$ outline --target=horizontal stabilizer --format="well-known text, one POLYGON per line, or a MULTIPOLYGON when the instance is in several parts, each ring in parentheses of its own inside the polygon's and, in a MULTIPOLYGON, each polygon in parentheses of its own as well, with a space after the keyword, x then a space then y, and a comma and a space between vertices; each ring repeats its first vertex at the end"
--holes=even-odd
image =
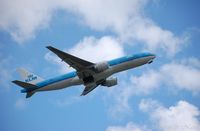
POLYGON ((27 95, 26 93, 26 98, 32 97, 31 96, 35 93, 34 90, 38 88, 38 86, 28 83, 16 80, 12 81, 12 82, 21 87, 25 89, 25 92, 22 92, 25 93, 26 91, 27 95))
POLYGON ((15 81, 11 81, 17 85, 22 87, 26 89, 31 88, 38 88, 38 86, 28 83, 17 80, 13 80, 15 81))

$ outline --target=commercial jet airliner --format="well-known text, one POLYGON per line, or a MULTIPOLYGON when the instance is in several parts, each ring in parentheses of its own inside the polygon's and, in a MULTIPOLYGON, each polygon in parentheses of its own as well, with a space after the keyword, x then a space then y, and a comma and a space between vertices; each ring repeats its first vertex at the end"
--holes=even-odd
POLYGON ((44 91, 55 90, 65 88, 70 86, 79 85, 83 84, 85 88, 84 89, 81 95, 86 95, 98 86, 100 85, 102 86, 111 87, 117 85, 117 78, 115 77, 111 77, 113 74, 133 68, 143 65, 148 63, 148 64, 152 63, 154 58, 157 57, 153 54, 149 53, 143 53, 122 57, 108 61, 104 61, 97 63, 93 63, 74 56, 72 55, 57 49, 51 46, 47 46, 47 48, 58 56, 61 60, 65 62, 69 65, 77 71, 74 71, 57 77, 45 80, 34 74, 27 71, 27 70, 20 68, 19 71, 20 74, 23 79, 23 81, 16 80, 12 81, 14 83, 23 88, 21 91, 23 93, 27 93, 26 98, 32 97, 31 96, 35 93, 40 91, 44 91))

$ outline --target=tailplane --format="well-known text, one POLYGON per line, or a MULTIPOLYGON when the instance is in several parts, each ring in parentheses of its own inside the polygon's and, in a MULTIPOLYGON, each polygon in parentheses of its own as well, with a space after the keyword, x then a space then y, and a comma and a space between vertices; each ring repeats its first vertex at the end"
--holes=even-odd
POLYGON ((39 88, 38 87, 38 86, 28 83, 17 80, 16 80, 12 81, 12 82, 21 87, 27 90, 27 91, 35 89, 39 88))
POLYGON ((28 83, 16 80, 15 80, 13 81, 12 82, 21 87, 25 89, 22 89, 21 92, 23 93, 27 93, 26 96, 26 98, 28 98, 32 96, 35 92, 34 90, 35 90, 39 87, 33 84, 28 83))

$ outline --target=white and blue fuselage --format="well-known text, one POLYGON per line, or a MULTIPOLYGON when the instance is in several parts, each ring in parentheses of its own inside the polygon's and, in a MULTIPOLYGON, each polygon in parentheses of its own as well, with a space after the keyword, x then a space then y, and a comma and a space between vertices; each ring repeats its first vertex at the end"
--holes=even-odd
MULTIPOLYGON (((123 57, 107 61, 109 68, 104 71, 97 73, 93 76, 95 81, 98 81, 102 79, 107 78, 116 73, 127 70, 133 68, 149 63, 151 63, 155 57, 155 55, 150 53, 139 53, 141 54, 130 55, 123 57)), ((84 81, 78 77, 76 70, 72 72, 68 73, 60 76, 42 81, 35 84, 38 87, 36 88, 25 88, 21 90, 22 93, 26 93, 34 90, 34 92, 42 91, 55 90, 64 88, 76 85, 79 85, 84 84, 84 81)))

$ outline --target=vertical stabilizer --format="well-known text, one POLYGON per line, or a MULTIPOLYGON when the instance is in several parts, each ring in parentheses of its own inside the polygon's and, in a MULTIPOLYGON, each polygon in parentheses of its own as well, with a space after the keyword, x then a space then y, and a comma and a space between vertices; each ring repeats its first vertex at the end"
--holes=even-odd
POLYGON ((24 82, 28 83, 35 84, 42 81, 44 80, 40 77, 30 72, 23 68, 19 68, 18 71, 24 82))

